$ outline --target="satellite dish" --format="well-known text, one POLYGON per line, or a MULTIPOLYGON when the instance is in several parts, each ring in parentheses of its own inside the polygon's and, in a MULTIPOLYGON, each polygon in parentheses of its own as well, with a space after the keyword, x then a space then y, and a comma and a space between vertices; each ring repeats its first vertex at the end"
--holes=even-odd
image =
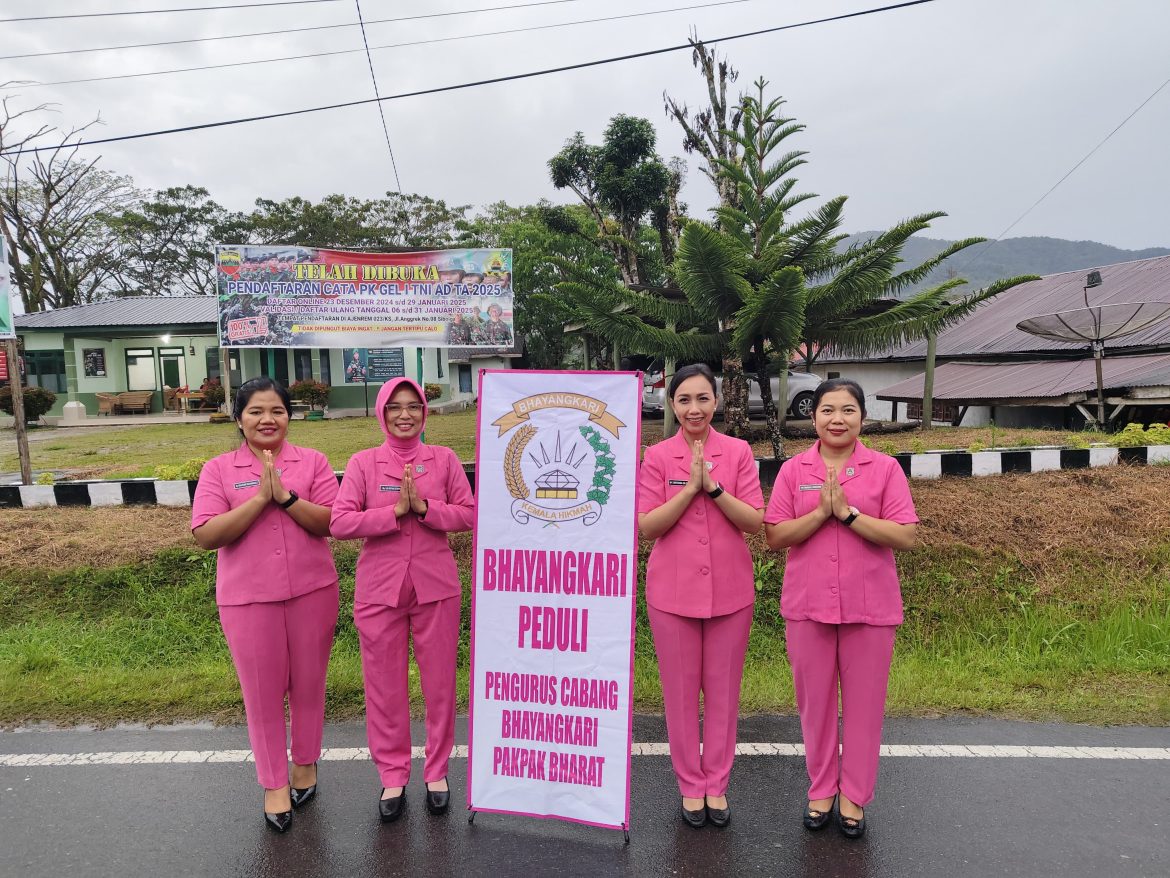
POLYGON ((1088 306, 1087 290, 1101 284, 1099 272, 1090 272, 1085 289, 1085 307, 1026 319, 1016 324, 1017 329, 1036 336, 1060 342, 1089 343, 1095 359, 1097 390, 1097 428, 1104 428, 1105 424, 1102 363, 1106 341, 1134 334, 1170 317, 1170 302, 1125 303, 1096 306, 1088 306))
POLYGON ((1165 319, 1170 316, 1170 302, 1145 302, 1147 303, 1113 304, 1080 308, 1026 319, 1017 324, 1017 328, 1027 333, 1059 342, 1099 343, 1137 333, 1165 319))

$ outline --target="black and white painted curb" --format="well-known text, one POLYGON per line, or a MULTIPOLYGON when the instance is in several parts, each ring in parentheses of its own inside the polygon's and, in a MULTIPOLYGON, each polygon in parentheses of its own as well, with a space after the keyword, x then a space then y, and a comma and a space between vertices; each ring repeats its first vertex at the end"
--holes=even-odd
MULTIPOLYGON (((912 479, 936 479, 946 476, 980 476, 1105 467, 1121 464, 1142 465, 1170 464, 1170 446, 1122 447, 1002 449, 975 452, 947 451, 895 455, 904 472, 912 479)), ((124 480, 63 482, 52 485, 0 485, 0 508, 33 508, 79 506, 157 506, 190 507, 198 481, 172 481, 149 479, 124 480)), ((774 483, 781 463, 771 459, 758 459, 761 482, 767 488, 774 483)), ((475 486, 474 464, 464 464, 470 483, 475 486)))

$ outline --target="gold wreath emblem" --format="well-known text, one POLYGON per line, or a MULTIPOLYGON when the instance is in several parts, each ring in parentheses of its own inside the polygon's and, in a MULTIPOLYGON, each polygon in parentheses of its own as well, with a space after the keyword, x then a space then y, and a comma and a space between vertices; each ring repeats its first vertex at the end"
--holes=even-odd
POLYGON ((521 469, 522 456, 527 445, 537 432, 537 428, 527 424, 519 430, 510 441, 506 449, 504 461, 504 470, 506 485, 511 495, 517 499, 527 499, 530 495, 530 490, 524 480, 521 469))

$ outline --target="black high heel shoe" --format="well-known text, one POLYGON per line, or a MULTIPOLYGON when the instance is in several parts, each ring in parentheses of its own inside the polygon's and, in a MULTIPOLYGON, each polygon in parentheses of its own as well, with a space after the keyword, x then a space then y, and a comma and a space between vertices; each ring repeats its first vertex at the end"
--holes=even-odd
POLYGON ((728 802, 727 807, 721 809, 706 805, 706 812, 709 821, 714 827, 722 829, 729 825, 731 819, 730 814, 730 806, 728 802))
POLYGON ((836 804, 836 796, 826 809, 814 809, 806 806, 803 817, 803 824, 805 828, 811 831, 818 831, 824 828, 829 822, 832 817, 835 804, 836 804))
POLYGON ((860 839, 866 833, 866 822, 864 814, 859 818, 848 817, 843 815, 838 812, 838 827, 842 835, 851 839, 860 839))
POLYGON ((448 810, 450 802, 450 790, 434 791, 426 787, 425 803, 426 809, 431 815, 438 816, 445 814, 448 810))
POLYGON ((379 799, 378 807, 380 818, 383 823, 390 823, 399 819, 404 812, 405 806, 405 789, 396 797, 385 799, 379 799))
POLYGON ((687 809, 680 802, 680 811, 682 819, 687 825, 693 828, 698 829, 703 827, 707 821, 707 810, 705 806, 693 811, 687 809))
POLYGON ((288 831, 291 826, 293 814, 291 810, 285 812, 271 813, 264 811, 264 817, 266 825, 275 832, 282 834, 288 831))
MULTIPOLYGON (((313 799, 317 791, 317 782, 308 787, 302 788, 290 787, 290 792, 291 802, 294 809, 300 808, 313 799)), ((315 762, 313 767, 317 768, 317 763, 315 762)))

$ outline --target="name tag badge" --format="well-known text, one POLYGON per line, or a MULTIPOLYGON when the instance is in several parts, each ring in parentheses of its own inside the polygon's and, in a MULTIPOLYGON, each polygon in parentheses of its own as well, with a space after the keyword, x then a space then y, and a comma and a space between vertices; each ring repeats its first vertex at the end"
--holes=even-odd
POLYGON ((848 467, 845 472, 846 477, 851 477, 855 475, 855 469, 852 467, 848 467))
POLYGON ((688 480, 672 479, 668 481, 668 486, 684 486, 688 484, 688 480))
POLYGON ((425 474, 426 470, 425 465, 421 464, 417 464, 415 467, 415 474, 425 474))
POLYGON ((259 480, 251 480, 249 481, 239 482, 234 484, 235 490, 240 490, 251 487, 256 487, 260 484, 259 480))
POLYGON ((378 489, 382 492, 401 492, 401 486, 397 485, 380 485, 378 489))
POLYGON ((802 484, 798 486, 800 491, 819 491, 823 489, 823 484, 802 484))

